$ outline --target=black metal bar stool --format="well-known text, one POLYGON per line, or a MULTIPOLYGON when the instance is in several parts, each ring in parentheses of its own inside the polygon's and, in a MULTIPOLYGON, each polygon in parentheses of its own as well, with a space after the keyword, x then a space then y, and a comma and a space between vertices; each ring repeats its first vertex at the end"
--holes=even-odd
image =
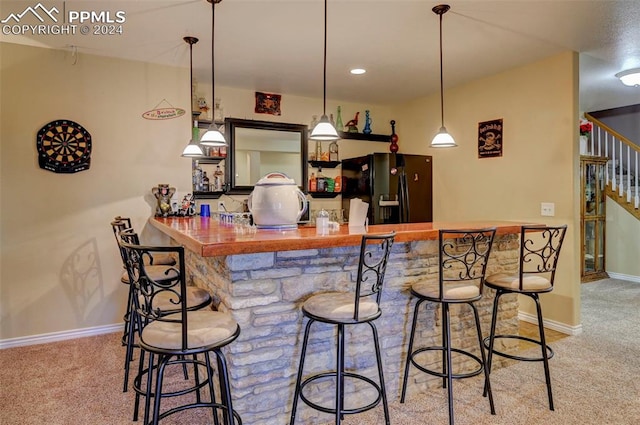
MULTIPOLYGON (((133 230, 131 219, 127 217, 116 216, 111 224, 115 239, 117 244, 119 244, 120 237, 120 233, 127 230, 133 230)), ((176 264, 176 260, 169 255, 162 253, 146 260, 152 265, 153 265, 156 272, 161 273, 167 269, 161 266, 172 266, 176 264)), ((124 318, 123 316, 124 324, 122 342, 123 345, 127 345, 129 324, 130 308, 131 303, 128 300, 124 318)), ((123 266, 121 278, 121 282, 129 286, 128 276, 125 268, 124 259, 124 254, 119 247, 121 257, 123 262, 123 266)))
MULTIPOLYGON (((126 347, 123 386, 123 392, 127 392, 128 388, 130 364, 133 358, 134 348, 139 347, 135 341, 136 329, 136 322, 131 320, 131 313, 134 307, 134 295, 128 272, 126 268, 126 253, 119 241, 124 237, 128 243, 140 245, 138 234, 130 227, 130 220, 125 218, 118 217, 111 223, 114 231, 123 263, 124 275, 120 280, 128 286, 128 296, 124 320, 124 326, 122 342, 126 347)), ((156 252, 144 257, 146 264, 145 272, 156 281, 170 280, 173 278, 176 261, 172 253, 156 252), (156 265, 155 259, 163 259, 164 265, 156 265)), ((186 291, 187 309, 192 310, 198 310, 209 306, 212 302, 212 298, 208 291, 188 285, 186 291)), ((169 314, 177 312, 177 307, 171 301, 165 292, 156 301, 156 307, 164 314, 169 314)))
POLYGON ((553 288, 557 263, 567 227, 568 226, 523 226, 520 235, 519 270, 514 274, 501 273, 488 276, 486 280, 486 286, 497 291, 494 299, 490 335, 483 341, 488 350, 488 368, 490 373, 492 359, 494 354, 507 358, 522 361, 534 362, 539 361, 543 362, 550 410, 554 411, 551 383, 548 360, 554 355, 553 350, 546 343, 542 313, 538 294, 551 292, 553 288), (501 295, 512 293, 528 296, 535 302, 537 315, 539 336, 538 340, 518 335, 496 335, 496 325, 498 318, 499 302, 501 295), (526 357, 498 350, 495 346, 495 341, 501 339, 513 339, 526 341, 541 346, 541 356, 526 357))
POLYGON ((361 243, 357 275, 354 291, 348 292, 334 292, 320 293, 312 296, 303 303, 302 314, 309 319, 305 328, 291 416, 290 425, 294 425, 298 399, 314 409, 335 415, 335 423, 339 425, 345 415, 358 413, 374 408, 382 401, 386 424, 390 424, 389 414, 377 330, 373 322, 381 315, 380 303, 387 263, 396 232, 388 234, 363 236, 361 243), (379 378, 378 383, 363 375, 345 371, 345 326, 368 323, 372 331, 379 378), (303 372, 311 325, 316 322, 320 322, 337 326, 336 349, 336 369, 307 377, 303 382, 303 372), (373 388, 377 395, 376 399, 367 405, 349 409, 345 408, 345 379, 353 380, 373 388), (305 395, 304 390, 307 385, 317 384, 330 379, 335 387, 335 407, 327 407, 311 400, 311 396, 305 395))
POLYGON ((485 373, 485 387, 488 391, 491 413, 495 413, 478 312, 474 303, 482 298, 486 268, 495 233, 495 228, 485 228, 481 229, 453 230, 439 230, 439 278, 436 282, 425 281, 412 284, 411 293, 417 300, 414 311, 405 367, 401 398, 403 404, 405 400, 410 365, 412 364, 422 372, 442 378, 442 386, 448 390, 449 424, 454 425, 453 392, 453 379, 467 378, 485 373), (452 347, 451 336, 450 304, 466 304, 470 306, 474 315, 480 357, 472 352, 452 347), (442 345, 414 348, 416 328, 420 306, 427 301, 440 304, 442 316, 442 345), (421 359, 419 354, 433 351, 442 353, 441 370, 430 369, 423 364, 426 359, 421 359), (460 360, 471 360, 472 364, 477 364, 478 368, 469 371, 467 366, 463 371, 459 366, 455 371, 451 353, 457 353, 460 360))
POLYGON ((240 416, 233 409, 229 378, 226 361, 221 349, 235 340, 240 333, 240 327, 230 314, 208 309, 190 310, 187 300, 188 289, 185 276, 184 248, 180 246, 144 246, 130 243, 131 236, 124 231, 120 245, 125 252, 127 272, 133 289, 133 305, 131 321, 136 323, 135 329, 141 351, 138 371, 133 387, 136 392, 134 420, 137 420, 140 397, 145 398, 144 423, 156 425, 163 418, 188 409, 201 408, 211 409, 214 424, 242 424, 240 416), (157 253, 168 253, 177 259, 177 264, 160 281, 147 272, 149 265, 144 258, 157 253), (167 368, 171 366, 181 366, 186 373, 186 366, 193 366, 193 374, 188 383, 177 388, 164 388, 167 368), (195 400, 189 399, 178 405, 161 411, 161 402, 163 398, 183 396, 190 393, 195 393, 195 400), (219 397, 213 387, 217 368, 219 397), (217 367, 213 367, 210 355, 216 359, 217 367), (167 303, 171 305, 173 309, 166 309, 167 303), (199 376, 205 370, 204 380, 199 376), (149 357, 145 364, 146 353, 149 357), (209 395, 204 394, 206 388, 209 395))

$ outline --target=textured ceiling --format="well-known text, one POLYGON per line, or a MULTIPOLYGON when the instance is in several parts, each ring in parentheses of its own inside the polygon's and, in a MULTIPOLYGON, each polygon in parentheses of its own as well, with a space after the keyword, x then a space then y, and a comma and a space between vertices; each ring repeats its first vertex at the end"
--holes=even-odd
MULTIPOLYGON (((640 88, 625 87, 613 76, 617 71, 640 66, 640 1, 574 0, 457 0, 448 2, 452 9, 443 16, 444 84, 450 87, 546 57, 567 49, 581 52, 581 109, 591 111, 640 103, 640 88)), ((375 104, 400 102, 437 92, 439 87, 438 18, 430 9, 438 2, 418 0, 328 0, 327 96, 334 99, 375 104), (349 69, 356 66, 366 68, 368 72, 361 76, 350 76, 349 69)), ((223 0, 216 8, 216 84, 262 91, 314 97, 322 96, 323 0, 223 0)), ((3 41, 77 50, 78 54, 88 53, 189 67, 189 48, 182 38, 188 35, 201 39, 194 47, 194 73, 197 80, 209 83, 211 76, 211 4, 204 0, 139 0, 135 1, 85 1, 45 2, 45 6, 58 3, 67 10, 84 9, 127 12, 122 35, 26 36, 2 35, 3 41)), ((37 2, 2 0, 0 14, 3 19, 37 2)))

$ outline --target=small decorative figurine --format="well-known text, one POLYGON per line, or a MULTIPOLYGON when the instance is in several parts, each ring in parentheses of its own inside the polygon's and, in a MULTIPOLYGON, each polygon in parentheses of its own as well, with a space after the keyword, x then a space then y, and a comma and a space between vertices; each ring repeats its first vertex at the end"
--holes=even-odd
POLYGON ((155 216, 160 217, 166 217, 172 214, 171 199, 172 196, 175 192, 175 188, 169 186, 169 184, 158 184, 157 187, 152 188, 152 194, 156 197, 157 201, 155 216))
POLYGON ((365 125, 363 129, 363 133, 366 134, 371 134, 372 130, 371 129, 371 123, 370 112, 371 111, 367 110, 365 112, 365 125))
POLYGON ((337 114, 335 126, 336 130, 342 132, 344 129, 344 127, 341 115, 341 106, 337 106, 337 114))
POLYGON ((195 203, 194 196, 190 193, 183 197, 178 214, 180 216, 193 216, 196 214, 195 207, 195 203))
POLYGON ((358 132, 358 128, 357 128, 359 112, 356 112, 355 118, 349 121, 348 121, 345 127, 347 128, 347 132, 356 133, 358 132))
POLYGON ((209 113, 211 108, 209 107, 205 98, 203 97, 202 97, 198 99, 198 108, 201 113, 201 118, 206 119, 210 119, 209 117, 209 113))
POLYGON ((396 121, 391 119, 390 123, 392 128, 392 133, 390 138, 391 142, 390 146, 389 148, 391 153, 395 153, 399 151, 398 140, 399 139, 395 131, 395 125, 396 121))

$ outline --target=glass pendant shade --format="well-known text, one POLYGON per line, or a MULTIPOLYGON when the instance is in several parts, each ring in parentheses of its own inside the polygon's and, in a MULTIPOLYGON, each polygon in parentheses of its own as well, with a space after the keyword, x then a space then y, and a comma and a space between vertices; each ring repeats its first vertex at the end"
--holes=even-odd
POLYGON ((453 137, 449 134, 444 126, 442 126, 437 134, 436 134, 431 143, 431 147, 456 147, 457 145, 453 137))
POLYGON ((204 155, 202 150, 197 141, 193 139, 191 139, 190 143, 187 145, 183 151, 182 156, 185 157, 199 157, 204 155))
POLYGON ((327 116, 323 115, 317 125, 313 129, 311 135, 309 136, 311 140, 324 141, 335 141, 339 139, 339 136, 334 126, 330 122, 327 116))
POLYGON ((620 72, 614 75, 620 79, 623 84, 627 86, 640 86, 640 68, 635 68, 637 69, 632 69, 620 72))
POLYGON ((202 137, 199 143, 205 146, 227 146, 227 142, 222 134, 218 129, 215 124, 212 124, 202 137))

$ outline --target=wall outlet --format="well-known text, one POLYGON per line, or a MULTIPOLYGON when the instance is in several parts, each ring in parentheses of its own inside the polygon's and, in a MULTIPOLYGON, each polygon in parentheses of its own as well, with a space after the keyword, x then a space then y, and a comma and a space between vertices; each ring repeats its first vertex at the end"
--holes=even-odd
POLYGON ((555 214, 555 204, 553 203, 543 203, 545 202, 541 203, 541 216, 554 216, 555 214))
POLYGON ((226 211, 226 209, 225 205, 223 201, 218 201, 218 211, 226 211))

